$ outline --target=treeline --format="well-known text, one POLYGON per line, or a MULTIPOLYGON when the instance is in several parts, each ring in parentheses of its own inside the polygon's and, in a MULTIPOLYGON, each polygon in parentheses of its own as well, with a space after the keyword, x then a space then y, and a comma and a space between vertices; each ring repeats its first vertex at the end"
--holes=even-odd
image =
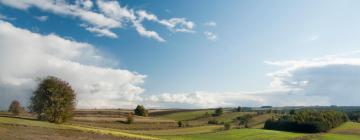
POLYGON ((360 112, 351 112, 347 113, 348 115, 350 120, 355 122, 359 122, 360 124, 360 112))
POLYGON ((288 131, 299 132, 312 133, 321 132, 325 132, 340 125, 345 122, 348 121, 348 117, 345 113, 336 111, 328 111, 306 110, 302 110, 300 111, 293 111, 288 115, 283 116, 276 120, 275 119, 267 120, 264 127, 265 129, 278 130, 288 131))

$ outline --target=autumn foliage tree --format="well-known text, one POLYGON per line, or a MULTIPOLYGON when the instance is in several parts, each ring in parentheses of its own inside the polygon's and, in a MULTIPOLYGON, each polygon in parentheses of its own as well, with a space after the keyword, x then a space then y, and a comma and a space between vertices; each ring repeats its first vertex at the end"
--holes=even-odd
POLYGON ((33 93, 33 95, 31 98, 31 102, 29 107, 31 111, 37 113, 39 117, 41 116, 46 118, 50 122, 56 123, 60 123, 64 122, 72 117, 75 106, 75 100, 76 96, 74 91, 71 86, 67 82, 53 76, 49 76, 44 79, 41 82, 33 93))
POLYGON ((12 101, 9 107, 9 112, 10 112, 14 115, 19 115, 19 114, 21 110, 21 106, 19 101, 15 100, 13 101, 12 101))

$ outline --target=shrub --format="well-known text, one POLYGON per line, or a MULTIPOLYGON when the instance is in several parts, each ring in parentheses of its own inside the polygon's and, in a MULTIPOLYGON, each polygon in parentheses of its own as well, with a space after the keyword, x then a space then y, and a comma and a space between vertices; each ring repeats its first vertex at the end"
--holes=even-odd
POLYGON ((56 123, 60 123, 64 122, 72 117, 75 106, 75 95, 74 91, 71 87, 67 82, 55 77, 49 76, 43 79, 37 88, 33 93, 33 95, 31 98, 31 102, 29 107, 31 111, 37 113, 39 118, 46 118, 50 122, 56 123))
POLYGON ((219 124, 218 120, 212 119, 214 120, 210 120, 209 119, 208 124, 219 124))
POLYGON ((221 116, 222 115, 224 111, 223 108, 217 108, 215 111, 214 117, 215 116, 221 116))
POLYGON ((183 127, 183 125, 182 121, 178 121, 177 125, 178 123, 178 127, 183 127))
POLYGON ((147 117, 148 116, 148 112, 143 105, 138 105, 134 111, 135 113, 135 115, 147 117))
POLYGON ((324 111, 308 110, 304 110, 302 111, 297 111, 292 115, 286 115, 282 117, 277 120, 271 119, 272 120, 267 120, 264 127, 265 129, 282 130, 288 131, 303 132, 312 133, 321 132, 325 132, 340 125, 348 120, 348 118, 346 114, 341 112, 333 111, 324 111))
POLYGON ((127 120, 126 122, 127 124, 131 124, 135 121, 134 120, 133 116, 131 112, 129 112, 127 116, 127 120))
POLYGON ((224 124, 224 129, 226 130, 230 130, 231 126, 232 125, 228 122, 224 124))
POLYGON ((239 125, 244 125, 246 129, 247 127, 248 129, 248 124, 250 120, 252 117, 253 116, 249 114, 245 114, 247 115, 240 116, 236 118, 239 123, 239 125))
POLYGON ((14 115, 19 115, 19 114, 21 110, 22 109, 19 101, 15 100, 13 101, 12 101, 9 107, 9 110, 8 111, 12 113, 14 115))

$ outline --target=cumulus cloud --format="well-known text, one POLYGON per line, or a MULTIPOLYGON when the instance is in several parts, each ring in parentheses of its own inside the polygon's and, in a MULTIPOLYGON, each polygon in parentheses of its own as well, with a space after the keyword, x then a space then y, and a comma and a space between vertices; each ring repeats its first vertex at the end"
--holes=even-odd
POLYGON ((26 104, 37 84, 37 79, 50 75, 59 77, 69 82, 73 87, 77 94, 77 106, 80 108, 103 108, 128 107, 134 105, 134 102, 140 100, 139 96, 144 90, 141 86, 146 76, 126 70, 115 68, 112 65, 112 61, 103 57, 99 51, 89 44, 66 39, 53 34, 47 35, 43 35, 31 32, 27 30, 15 27, 10 23, 0 20, 0 87, 0 108, 7 108, 11 100, 17 99, 26 104))
POLYGON ((24 10, 26 10, 31 7, 35 7, 40 9, 44 11, 51 12, 55 14, 69 16, 78 18, 85 22, 90 27, 86 27, 85 29, 96 34, 98 36, 103 36, 112 38, 116 38, 118 36, 110 30, 120 28, 126 28, 128 24, 132 25, 135 29, 140 35, 145 37, 152 38, 161 42, 166 41, 155 31, 149 30, 144 27, 143 22, 145 20, 147 20, 155 22, 166 27, 171 31, 176 32, 193 32, 194 23, 183 18, 158 19, 154 14, 150 14, 143 10, 135 10, 122 5, 117 1, 99 0, 95 1, 98 8, 98 11, 93 10, 94 4, 91 0, 76 0, 75 4, 71 4, 65 1, 51 0, 0 0, 0 4, 1 3, 5 5, 24 10))
POLYGON ((44 22, 48 20, 48 16, 35 16, 34 18, 42 22, 44 22))
POLYGON ((204 34, 208 40, 215 41, 217 40, 217 35, 214 33, 209 31, 205 31, 204 34))

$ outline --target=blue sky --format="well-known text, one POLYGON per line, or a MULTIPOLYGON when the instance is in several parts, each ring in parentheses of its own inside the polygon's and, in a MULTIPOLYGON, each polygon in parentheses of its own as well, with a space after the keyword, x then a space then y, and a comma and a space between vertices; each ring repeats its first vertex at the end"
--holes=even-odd
MULTIPOLYGON (((271 102, 256 96, 250 98, 260 103, 252 103, 242 97, 249 92, 262 95, 269 92, 283 97, 295 92, 301 98, 324 99, 321 105, 337 104, 348 105, 341 101, 334 101, 332 96, 320 94, 313 95, 306 87, 294 87, 286 83, 317 83, 309 81, 315 76, 311 73, 299 79, 295 78, 298 71, 311 70, 322 66, 325 70, 331 69, 340 70, 341 68, 331 66, 348 65, 358 67, 351 60, 359 58, 346 55, 346 61, 337 62, 344 59, 342 55, 339 59, 337 54, 357 52, 359 45, 360 26, 359 1, 314 0, 288 1, 273 0, 269 1, 261 0, 230 0, 226 1, 206 0, 174 0, 164 1, 128 0, 112 1, 94 0, 91 7, 87 9, 82 3, 87 1, 80 0, 77 8, 104 15, 111 19, 116 19, 124 27, 104 27, 98 24, 91 24, 92 19, 84 19, 73 13, 64 13, 38 5, 36 0, 32 0, 28 2, 0 0, 0 13, 3 21, 19 28, 44 36, 52 34, 64 39, 82 43, 88 43, 96 50, 96 54, 107 58, 112 62, 95 65, 99 67, 125 70, 137 75, 146 75, 142 83, 135 85, 144 91, 139 92, 141 100, 133 102, 162 102, 157 107, 169 106, 174 107, 187 107, 196 103, 186 101, 173 103, 169 98, 181 97, 192 98, 192 96, 209 95, 216 97, 222 95, 239 96, 239 101, 229 104, 227 99, 201 104, 200 107, 208 107, 210 103, 228 105, 252 105, 272 104, 277 105, 290 105, 271 102), (99 1, 104 3, 109 2, 134 13, 137 17, 137 11, 145 11, 149 15, 157 16, 156 20, 142 20, 140 24, 148 30, 156 32, 164 41, 151 37, 147 37, 135 29, 131 18, 122 19, 124 15, 113 17, 100 9, 99 1), (160 23, 162 19, 171 19, 174 18, 183 18, 183 22, 195 24, 193 27, 183 27, 182 23, 176 23, 176 28, 168 27, 160 23), (112 32, 116 37, 108 36, 87 30, 89 27, 105 29, 112 32), (291 75, 287 77, 277 74, 285 71, 291 75), (178 27, 189 31, 173 31, 178 27), (327 55, 335 55, 335 58, 328 59, 327 55), (205 34, 214 35, 211 38, 205 34), (302 90, 297 93, 298 89, 302 90)), ((59 6, 75 5, 77 2, 62 2, 59 6)), ((313 103, 294 102, 294 105, 317 105, 313 103)), ((336 85, 345 84, 352 81, 332 82, 336 85)), ((80 64, 89 65, 95 64, 79 61, 80 64)), ((337 88, 329 92, 340 91, 343 87, 337 88)), ((315 91, 321 91, 324 85, 315 91)), ((349 75, 348 70, 343 75, 349 75)), ((356 105, 356 103, 349 103, 349 105, 356 105)), ((355 79, 356 84, 360 79, 355 79)))

